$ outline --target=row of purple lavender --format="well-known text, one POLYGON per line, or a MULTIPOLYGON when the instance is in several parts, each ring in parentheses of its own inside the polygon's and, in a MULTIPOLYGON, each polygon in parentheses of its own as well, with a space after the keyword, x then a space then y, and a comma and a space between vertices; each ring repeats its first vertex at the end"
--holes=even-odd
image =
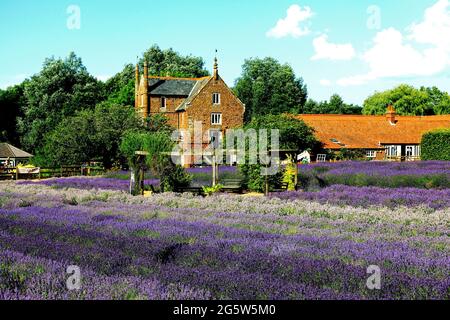
POLYGON ((448 299, 450 283, 450 244, 448 238, 448 210, 432 212, 423 208, 402 208, 394 210, 382 207, 364 209, 324 205, 295 200, 287 202, 279 199, 226 196, 200 198, 187 195, 163 194, 146 199, 131 197, 119 191, 58 189, 43 185, 16 185, 11 183, 0 185, 0 299, 252 299, 448 299), (79 265, 83 279, 81 291, 68 291, 66 285, 67 265, 79 265), (381 270, 381 290, 372 290, 367 287, 367 267, 376 264, 381 270), (70 205, 65 201, 68 197, 77 197, 70 205))

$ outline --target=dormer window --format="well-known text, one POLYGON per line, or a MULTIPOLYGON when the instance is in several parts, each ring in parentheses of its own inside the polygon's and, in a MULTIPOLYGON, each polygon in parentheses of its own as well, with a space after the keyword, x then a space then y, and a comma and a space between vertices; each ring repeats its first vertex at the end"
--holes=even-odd
POLYGON ((220 93, 213 93, 212 100, 213 98, 213 105, 220 105, 220 93))
POLYGON ((166 110, 166 106, 167 106, 166 104, 167 102, 165 97, 161 97, 161 108, 162 110, 166 110))

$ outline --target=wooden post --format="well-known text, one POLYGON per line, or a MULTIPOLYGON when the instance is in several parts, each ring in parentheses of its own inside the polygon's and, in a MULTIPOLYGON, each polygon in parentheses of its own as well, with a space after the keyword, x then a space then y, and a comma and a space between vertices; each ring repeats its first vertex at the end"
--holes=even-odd
POLYGON ((16 173, 16 181, 20 180, 19 179, 19 168, 17 167, 15 167, 16 173))
POLYGON ((145 159, 148 154, 147 152, 141 151, 136 151, 135 154, 137 158, 136 163, 134 168, 132 168, 130 186, 131 191, 130 189, 131 194, 136 196, 139 195, 144 195, 144 169, 143 167, 145 163, 145 159))
POLYGON ((269 185, 268 172, 268 168, 266 165, 265 180, 265 196, 268 196, 269 194, 269 185))
POLYGON ((297 190, 298 182, 298 172, 299 174, 298 167, 298 154, 296 153, 294 154, 295 158, 294 160, 295 166, 295 181, 294 179, 295 186, 295 190, 297 190))
POLYGON ((139 170, 140 170, 139 175, 139 182, 140 194, 143 195, 144 195, 145 188, 144 187, 144 167, 143 169, 144 163, 142 155, 141 158, 139 170))
POLYGON ((215 155, 213 152, 212 159, 212 187, 215 187, 216 185, 216 160, 215 155))

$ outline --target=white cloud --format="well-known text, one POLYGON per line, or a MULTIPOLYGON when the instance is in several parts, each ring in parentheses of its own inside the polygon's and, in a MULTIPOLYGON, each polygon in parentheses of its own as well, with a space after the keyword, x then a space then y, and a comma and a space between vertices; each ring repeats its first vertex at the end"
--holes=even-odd
POLYGON ((419 43, 426 44, 431 44, 437 47, 450 51, 450 0, 439 0, 436 4, 425 11, 424 20, 420 23, 411 25, 409 29, 411 33, 408 38, 414 40, 419 43))
POLYGON ((328 42, 328 36, 324 34, 313 40, 313 45, 315 49, 315 55, 310 60, 320 60, 324 59, 331 60, 349 60, 353 59, 356 55, 355 50, 352 44, 335 44, 328 42))
POLYGON ((0 89, 7 89, 7 88, 21 83, 30 76, 26 74, 18 74, 12 76, 2 77, 1 80, 5 80, 0 83, 0 89))
POLYGON ((436 4, 426 10, 423 21, 408 28, 408 33, 406 38, 401 32, 394 28, 389 28, 378 33, 373 40, 373 46, 362 55, 362 60, 366 63, 370 70, 367 74, 357 75, 340 79, 336 82, 342 86, 361 85, 373 80, 384 78, 390 78, 416 76, 432 76, 441 72, 445 71, 450 64, 450 4, 449 0, 439 0, 436 4), (428 47, 419 49, 413 45, 428 45, 428 47))
POLYGON ((307 6, 303 8, 298 5, 292 5, 288 8, 286 18, 278 20, 277 25, 266 33, 267 37, 280 38, 291 36, 297 38, 304 36, 309 34, 311 32, 307 26, 300 26, 300 23, 310 19, 313 15, 311 8, 307 6))
POLYGON ((104 82, 111 78, 111 76, 109 75, 96 75, 95 77, 99 80, 104 82))
POLYGON ((332 82, 329 80, 327 79, 323 79, 318 82, 323 86, 328 87, 332 85, 332 82))

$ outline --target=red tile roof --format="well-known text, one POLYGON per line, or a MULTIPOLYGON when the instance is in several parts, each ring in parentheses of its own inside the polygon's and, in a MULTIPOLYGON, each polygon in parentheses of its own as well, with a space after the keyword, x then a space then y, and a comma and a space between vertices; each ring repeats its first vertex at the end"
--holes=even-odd
POLYGON ((376 149, 381 147, 381 145, 398 144, 420 144, 423 134, 432 130, 442 128, 450 128, 450 115, 438 116, 395 116, 396 122, 392 125, 386 116, 343 115, 300 115, 295 117, 302 120, 316 131, 316 136, 324 145, 328 149, 339 149, 343 148, 352 149, 376 149))

